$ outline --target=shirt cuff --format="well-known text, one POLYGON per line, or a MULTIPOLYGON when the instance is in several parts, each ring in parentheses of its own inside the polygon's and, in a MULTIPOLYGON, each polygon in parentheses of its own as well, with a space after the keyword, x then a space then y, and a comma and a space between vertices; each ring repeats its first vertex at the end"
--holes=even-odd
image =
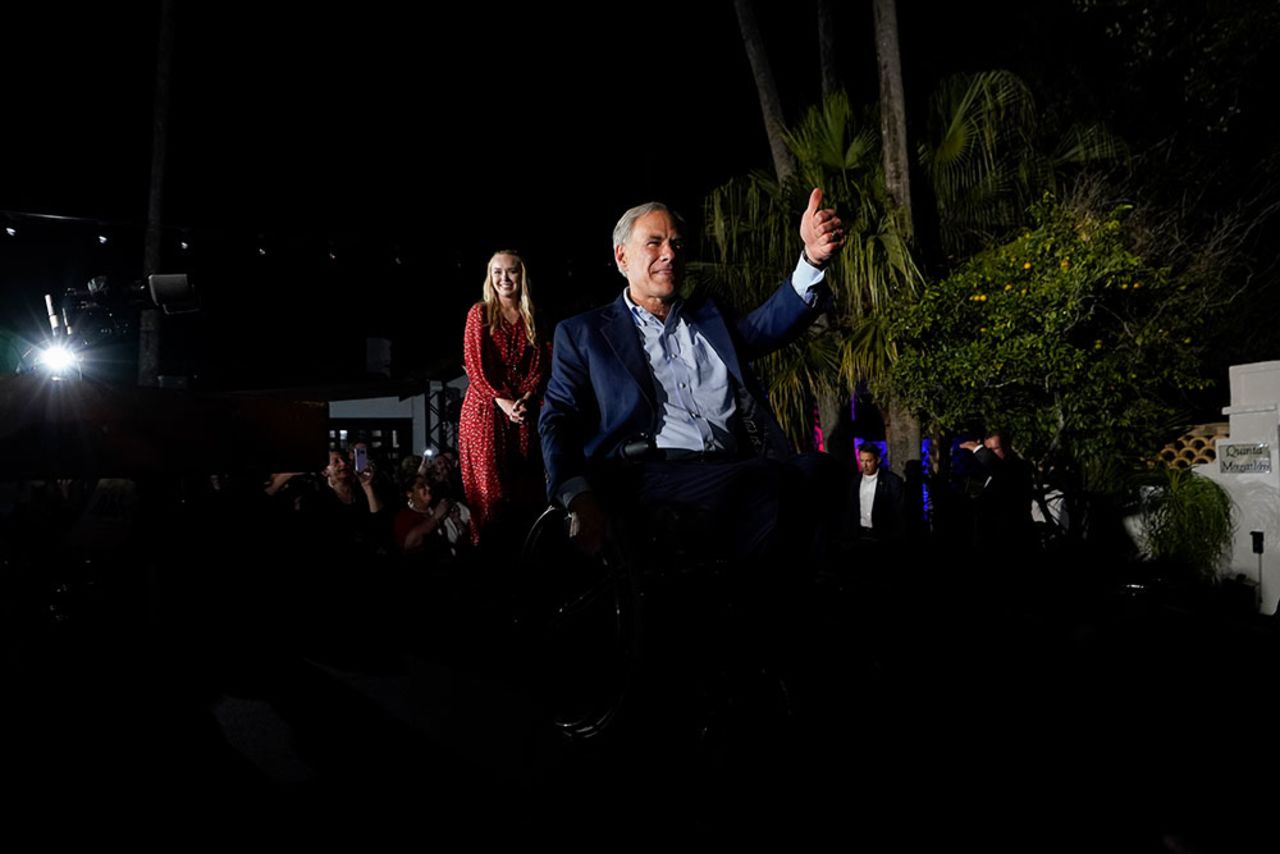
POLYGON ((803 251, 791 276, 791 284, 797 294, 808 304, 812 306, 817 300, 817 294, 812 289, 824 280, 824 271, 813 266, 806 260, 803 251))
POLYGON ((564 482, 561 487, 556 497, 560 504, 567 510, 574 499, 583 493, 591 491, 590 485, 586 478, 581 476, 575 476, 564 482))

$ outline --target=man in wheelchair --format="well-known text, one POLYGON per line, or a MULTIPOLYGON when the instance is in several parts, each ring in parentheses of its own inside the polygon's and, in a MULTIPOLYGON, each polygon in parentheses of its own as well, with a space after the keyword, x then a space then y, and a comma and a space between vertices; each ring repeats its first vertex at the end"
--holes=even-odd
POLYGON ((632 509, 675 505, 707 522, 705 535, 725 542, 735 559, 756 563, 803 558, 794 551, 809 547, 786 515, 803 504, 813 466, 797 458, 770 411, 763 391, 750 370, 750 361, 782 347, 802 333, 821 311, 826 296, 822 271, 843 245, 842 223, 833 210, 821 208, 822 192, 814 189, 799 226, 804 248, 795 268, 770 299, 740 320, 727 317, 711 298, 683 300, 680 295, 686 258, 682 217, 656 201, 629 209, 613 231, 614 257, 628 285, 613 303, 561 322, 555 331, 552 372, 539 423, 550 501, 570 511, 572 540, 590 555, 602 550, 607 526, 605 508, 634 521, 632 509))
POLYGON ((571 539, 539 575, 540 586, 567 589, 546 629, 546 700, 559 729, 577 744, 594 744, 605 731, 618 734, 669 788, 677 779, 696 789, 702 773, 667 773, 668 767, 714 769, 724 791, 748 791, 783 760, 790 690, 784 678, 802 623, 786 603, 810 570, 815 521, 834 507, 822 503, 839 492, 821 455, 796 456, 773 416, 749 363, 800 336, 823 308, 823 270, 844 243, 841 222, 815 188, 800 223, 803 255, 772 297, 745 317, 731 320, 711 299, 680 298, 685 259, 682 219, 658 202, 629 209, 613 229, 614 257, 628 285, 613 303, 562 322, 555 333, 551 376, 539 422, 550 501, 569 514, 571 539), (605 551, 606 562, 584 558, 605 551), (709 565, 725 572, 700 572, 709 565))

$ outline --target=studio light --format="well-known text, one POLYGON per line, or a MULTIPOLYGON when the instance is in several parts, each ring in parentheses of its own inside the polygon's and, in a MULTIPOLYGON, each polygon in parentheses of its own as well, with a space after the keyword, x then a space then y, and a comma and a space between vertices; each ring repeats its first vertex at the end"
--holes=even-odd
POLYGON ((36 363, 46 371, 52 380, 60 380, 66 378, 78 371, 80 359, 77 354, 63 344, 54 344, 42 349, 37 356, 36 363))

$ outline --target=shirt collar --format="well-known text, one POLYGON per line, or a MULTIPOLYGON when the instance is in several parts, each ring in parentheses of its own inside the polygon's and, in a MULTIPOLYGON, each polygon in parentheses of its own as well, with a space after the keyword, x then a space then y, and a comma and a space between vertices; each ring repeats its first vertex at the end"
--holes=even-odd
POLYGON ((632 300, 629 293, 629 287, 624 287, 623 296, 637 326, 642 327, 651 323, 663 329, 668 324, 674 324, 678 317, 680 308, 682 304, 682 300, 678 298, 672 302, 668 315, 666 324, 660 319, 647 310, 641 307, 632 300))

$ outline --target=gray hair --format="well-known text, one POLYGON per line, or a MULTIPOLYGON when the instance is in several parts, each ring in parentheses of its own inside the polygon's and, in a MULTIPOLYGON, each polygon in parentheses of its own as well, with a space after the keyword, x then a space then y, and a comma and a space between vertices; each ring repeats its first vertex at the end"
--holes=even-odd
POLYGON ((612 237, 614 248, 625 244, 631 237, 636 223, 639 219, 651 213, 662 212, 668 213, 681 229, 685 229, 685 222, 682 216, 661 202, 652 201, 631 208, 624 213, 615 226, 612 237))

